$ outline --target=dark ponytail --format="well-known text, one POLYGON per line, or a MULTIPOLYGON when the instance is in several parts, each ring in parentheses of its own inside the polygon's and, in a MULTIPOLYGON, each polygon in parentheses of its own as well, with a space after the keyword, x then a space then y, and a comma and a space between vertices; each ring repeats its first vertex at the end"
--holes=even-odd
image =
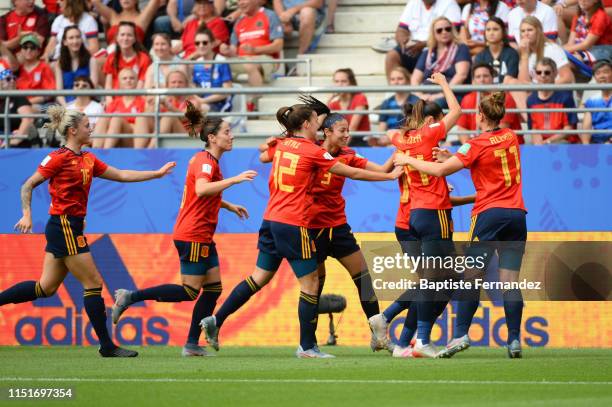
POLYGON ((215 135, 219 130, 223 122, 223 119, 219 117, 212 117, 208 118, 204 117, 203 113, 188 100, 186 100, 187 108, 181 121, 188 134, 189 137, 194 138, 198 138, 204 142, 207 148, 209 145, 209 135, 211 134, 215 135))
POLYGON ((290 107, 285 106, 278 109, 276 116, 277 120, 286 130, 286 136, 289 137, 293 136, 295 132, 300 130, 304 122, 310 120, 311 117, 314 110, 310 107, 304 104, 297 104, 290 107))
POLYGON ((410 108, 404 105, 403 109, 406 116, 406 124, 405 126, 407 130, 415 130, 422 127, 427 117, 431 115, 434 119, 438 119, 443 113, 443 112, 440 106, 434 102, 427 102, 421 99, 410 108), (410 109, 410 115, 407 114, 408 109, 410 109))

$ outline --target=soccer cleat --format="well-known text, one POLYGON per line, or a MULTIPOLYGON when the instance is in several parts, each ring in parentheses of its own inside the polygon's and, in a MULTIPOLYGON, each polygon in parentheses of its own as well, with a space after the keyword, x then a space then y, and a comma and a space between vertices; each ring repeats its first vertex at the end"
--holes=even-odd
POLYGON ((388 345, 387 330, 387 322, 383 314, 378 313, 369 318, 368 321, 372 334, 371 343, 371 347, 373 351, 379 351, 377 350, 387 349, 388 345))
POLYGON ((451 358, 455 354, 461 351, 468 349, 470 346, 470 341, 467 334, 459 338, 455 338, 450 341, 447 345, 445 349, 441 350, 439 354, 438 353, 438 358, 451 358))
POLYGON ((304 351, 302 347, 300 345, 296 351, 296 357, 299 358, 335 358, 335 356, 327 353, 321 352, 317 345, 316 345, 312 348, 305 351, 304 351))
POLYGON ((116 357, 121 358, 136 357, 138 356, 138 352, 126 349, 119 347, 114 348, 110 349, 99 348, 99 352, 102 357, 116 357))
POLYGON ((522 352, 521 345, 519 340, 515 339, 508 345, 507 346, 508 357, 511 358, 522 358, 522 352))
POLYGON ((216 324, 216 319, 214 315, 206 317, 201 320, 200 325, 206 336, 206 338, 211 347, 213 347, 217 352, 219 349, 219 345, 218 338, 219 330, 216 324))
POLYGON ((204 347, 202 347, 198 345, 187 343, 183 348, 181 353, 183 357, 197 357, 210 356, 204 347))
POLYGON ((113 324, 117 324, 121 315, 122 315, 132 303, 131 300, 131 296, 132 292, 128 290, 124 289, 117 289, 115 292, 115 302, 112 307, 112 320, 113 324))
POLYGON ((432 343, 425 344, 421 344, 418 340, 416 344, 412 349, 412 356, 415 358, 438 358, 438 351, 432 343))
POLYGON ((396 347, 398 347, 399 346, 390 340, 387 341, 387 346, 386 348, 389 353, 393 353, 396 347))
POLYGON ((414 357, 412 353, 413 349, 411 346, 406 347, 402 347, 398 345, 396 345, 393 351, 393 352, 392 356, 398 358, 412 358, 414 357))

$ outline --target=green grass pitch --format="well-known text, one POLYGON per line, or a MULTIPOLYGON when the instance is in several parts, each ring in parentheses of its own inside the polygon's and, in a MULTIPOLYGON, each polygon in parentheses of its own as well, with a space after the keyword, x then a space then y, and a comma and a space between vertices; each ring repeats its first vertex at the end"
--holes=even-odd
POLYGON ((307 406, 448 406, 453 407, 466 406, 612 406, 612 350, 592 349, 526 349, 522 360, 508 360, 502 348, 473 348, 448 360, 393 359, 387 354, 370 352, 367 348, 338 347, 325 349, 338 357, 330 360, 298 360, 293 356, 294 348, 223 348, 216 357, 196 358, 182 358, 178 347, 148 347, 140 349, 140 357, 133 359, 101 359, 93 347, 0 347, 0 405, 44 405, 133 407, 138 406, 307 406), (9 401, 6 397, 8 387, 31 388, 35 387, 74 388, 75 399, 68 401, 9 401))

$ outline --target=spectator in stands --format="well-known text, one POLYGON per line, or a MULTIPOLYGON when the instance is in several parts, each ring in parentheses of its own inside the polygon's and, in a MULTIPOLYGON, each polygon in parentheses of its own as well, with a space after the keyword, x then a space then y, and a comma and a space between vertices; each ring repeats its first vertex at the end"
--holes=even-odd
POLYGON ((324 16, 323 8, 324 4, 324 0, 274 0, 273 3, 275 12, 283 25, 285 34, 290 34, 294 31, 299 31, 298 51, 298 55, 307 53, 310 47, 316 28, 323 22, 324 16))
MULTIPOLYGON (((8 121, 9 128, 5 130, 5 121, 4 118, 0 121, 0 134, 9 133, 9 145, 13 147, 31 147, 31 140, 37 138, 37 131, 33 124, 34 120, 31 118, 10 118, 8 121), (25 140, 16 137, 28 137, 25 140)), ((17 96, 9 98, 8 114, 14 114, 29 115, 34 113, 30 103, 25 97, 17 96)), ((11 69, 2 61, 0 61, 0 91, 15 90, 15 77, 11 69)), ((0 96, 0 111, 5 112, 7 98, 0 96)), ((5 139, 1 140, 0 145, 1 147, 5 139)))
MULTIPOLYGON (((166 13, 161 15, 157 15, 153 23, 153 33, 165 33, 174 38, 178 38, 183 31, 183 23, 191 14, 194 3, 194 0, 167 0, 166 9, 166 13)), ((159 5, 163 5, 166 0, 161 0, 159 5)))
MULTIPOLYGON (((142 44, 137 41, 135 24, 131 22, 121 22, 118 26, 116 51, 110 54, 103 67, 103 71, 106 76, 105 81, 105 89, 119 89, 119 72, 125 68, 132 69, 137 76, 137 88, 143 88, 144 82, 147 69, 151 63, 149 56, 142 44)), ((111 102, 107 97, 107 103, 111 102)))
POLYGON ((579 0, 579 13, 573 18, 568 42, 564 45, 565 50, 587 63, 591 60, 590 55, 596 60, 612 59, 612 20, 605 11, 601 0, 579 0))
POLYGON ((51 35, 43 57, 49 61, 56 61, 60 56, 60 50, 65 29, 70 26, 78 26, 81 34, 82 40, 90 54, 95 56, 99 49, 98 32, 98 26, 96 21, 87 11, 87 6, 84 0, 59 0, 60 9, 62 13, 55 18, 51 28, 51 35))
POLYGON ((242 13, 238 5, 238 0, 214 0, 215 8, 217 14, 221 16, 231 25, 240 17, 242 13))
POLYGON ((173 70, 183 70, 186 74, 187 70, 187 66, 181 63, 181 58, 174 54, 172 50, 170 36, 165 33, 157 33, 153 35, 153 43, 151 55, 154 61, 172 61, 172 64, 157 65, 157 80, 155 77, 155 66, 152 64, 147 68, 145 76, 144 88, 150 88, 161 87, 166 81, 166 77, 169 72, 173 70))
MULTIPOLYGON (((99 118, 97 115, 103 113, 104 109, 101 104, 88 95, 76 96, 73 101, 67 104, 67 109, 73 109, 87 114, 91 127, 94 129, 99 118)), ((79 90, 94 89, 95 87, 89 76, 75 76, 72 89, 79 90)))
MULTIPOLYGON (((457 123, 458 130, 475 131, 479 128, 479 120, 480 116, 475 113, 466 113, 465 110, 477 110, 478 102, 493 92, 471 92, 464 96, 461 102, 461 107, 464 111, 457 123)), ((475 85, 489 85, 493 84, 497 73, 491 65, 483 62, 473 65, 472 72, 472 83, 475 85)), ((507 112, 500 122, 499 128, 509 128, 513 130, 521 130, 520 114, 507 112)), ((516 104, 509 92, 506 92, 506 100, 505 105, 506 109, 516 109, 516 104)), ((459 138, 460 143, 463 144, 476 135, 461 134, 459 138)), ((521 144, 524 142, 522 136, 519 137, 521 144)))
MULTIPOLYGON (((94 83, 98 83, 98 67, 95 59, 91 57, 83 42, 81 32, 77 25, 66 27, 63 33, 62 44, 60 50, 59 61, 54 67, 56 86, 57 90, 66 89, 73 89, 73 83, 76 77, 81 76, 88 77, 94 83)), ((74 100, 74 96, 58 96, 57 101, 63 105, 74 100)))
MULTIPOLYGON (((469 76, 471 61, 469 48, 464 44, 460 43, 451 20, 445 17, 438 17, 433 22, 430 29, 430 36, 428 40, 427 48, 423 50, 420 56, 411 78, 411 85, 416 86, 426 83, 433 73, 439 72, 445 75, 450 85, 457 85, 465 83, 469 76)), ((446 107, 446 102, 442 93, 427 94, 420 92, 415 92, 411 98, 416 99, 417 97, 426 101, 436 102, 442 107, 446 107)))
POLYGON ((536 61, 541 60, 545 57, 555 60, 557 76, 554 83, 571 83, 575 82, 574 76, 571 67, 563 49, 557 44, 547 40, 544 34, 541 22, 535 16, 526 16, 520 26, 521 36, 519 47, 520 60, 519 67, 519 79, 525 83, 533 82, 536 78, 535 73, 535 69, 536 61))
MULTIPOLYGON (((41 43, 36 34, 31 34, 23 37, 20 42, 22 63, 18 72, 16 84, 17 89, 28 90, 40 89, 41 90, 56 90, 55 77, 53 71, 48 64, 40 59, 41 51, 41 43)), ((53 97, 39 96, 29 96, 28 101, 32 104, 32 108, 37 112, 41 112, 45 104, 52 101, 53 97)))
MULTIPOLYGON (((219 48, 222 54, 232 57, 238 57, 246 59, 271 59, 278 58, 283 48, 284 41, 282 25, 278 17, 273 11, 260 6, 260 0, 238 0, 238 4, 242 14, 234 26, 231 37, 231 46, 223 45, 219 48)), ((232 66, 232 70, 235 75, 246 72, 248 76, 248 82, 250 86, 260 86, 271 77, 271 73, 278 67, 273 64, 253 64, 236 64, 232 66)), ((256 107, 257 95, 250 95, 250 100, 247 104, 248 109, 253 111, 256 107)))
POLYGON ((329 34, 335 33, 335 27, 334 23, 335 19, 335 13, 337 8, 338 0, 328 0, 327 5, 327 26, 325 32, 329 34))
MULTIPOLYGON (((399 113, 400 114, 383 114, 379 115, 379 123, 378 127, 380 131, 383 131, 400 128, 404 123, 404 119, 403 114, 399 113)), ((409 96, 409 92, 399 91, 383 101, 380 107, 381 110, 401 110, 403 105, 407 102, 409 96)), ((388 82, 392 86, 405 86, 410 84, 410 73, 405 68, 398 66, 391 71, 388 82)))
MULTIPOLYGON (((102 0, 90 0, 93 5, 104 19, 109 22, 110 27, 106 33, 106 38, 107 44, 111 45, 115 42, 118 36, 120 27, 122 22, 132 22, 135 28, 136 37, 139 43, 144 43, 145 38, 145 34, 155 15, 158 9, 160 0, 150 0, 142 11, 139 10, 138 4, 138 0, 121 0, 122 11, 118 12, 104 4, 102 0)), ((110 53, 114 51, 112 45, 108 52, 110 53)))
MULTIPOLYGON (((232 88, 232 76, 230 68, 228 64, 198 64, 192 66, 192 72, 191 76, 195 85, 201 88, 211 89, 216 88, 232 88)), ((213 52, 214 37, 213 33, 206 29, 196 33, 196 50, 192 56, 196 56, 196 60, 216 60, 218 61, 223 58, 213 52)), ((216 112, 221 112, 230 111, 232 107, 232 97, 229 95, 211 93, 213 94, 204 94, 202 101, 205 105, 205 110, 216 112)))
POLYGON ((569 31, 574 17, 578 12, 578 0, 560 0, 555 2, 552 2, 548 5, 551 5, 557 16, 558 24, 558 37, 562 45, 568 41, 569 31))
POLYGON ((539 20, 543 28, 543 32, 546 37, 553 40, 557 39, 558 33, 558 28, 557 15, 551 7, 538 0, 516 0, 517 6, 509 12, 508 19, 508 34, 510 41, 517 44, 521 37, 521 25, 525 17, 532 16, 539 20))
POLYGON ((462 11, 462 23, 460 33, 460 40, 470 48, 471 55, 475 55, 482 51, 485 47, 485 30, 486 24, 491 17, 497 17, 507 24, 508 15, 510 11, 509 7, 501 0, 473 0, 472 2, 465 5, 462 11))
POLYGON ((188 58, 196 50, 195 41, 195 36, 197 31, 202 28, 207 28, 214 34, 215 38, 214 51, 218 54, 220 45, 229 43, 230 34, 226 25, 222 18, 216 15, 214 7, 213 0, 195 0, 193 7, 193 14, 195 18, 191 19, 184 24, 184 29, 181 38, 181 44, 176 44, 175 53, 181 49, 184 50, 184 58, 188 58))
MULTIPOLYGON (((535 130, 568 130, 576 128, 577 121, 577 117, 576 113, 557 112, 530 112, 528 116, 528 124, 530 129, 535 130)), ((556 109, 563 108, 576 108, 572 91, 538 91, 532 93, 527 100, 527 107, 531 109, 552 108, 556 109)), ((556 63, 552 59, 544 57, 536 65, 536 82, 539 84, 554 84, 557 72, 556 63)), ((532 137, 533 144, 538 145, 564 142, 577 143, 579 138, 575 135, 556 134, 533 134, 532 137)))
POLYGON ((385 71, 388 78, 392 69, 399 65, 404 66, 410 73, 414 69, 421 53, 427 44, 430 28, 434 20, 439 17, 444 16, 454 25, 458 28, 461 23, 461 10, 455 0, 415 0, 408 1, 402 14, 395 34, 395 38, 398 45, 393 49, 387 53, 385 61, 385 71))
POLYGON ((34 5, 34 0, 12 0, 13 9, 0 17, 0 41, 4 41, 7 48, 13 52, 18 52, 21 39, 25 36, 32 34, 36 35, 40 43, 43 44, 49 36, 49 22, 46 11, 34 5))
POLYGON ((480 64, 485 63, 491 65, 495 70, 494 83, 503 83, 505 77, 512 79, 518 78, 518 73, 519 57, 518 53, 514 48, 510 47, 506 32, 504 21, 497 17, 492 17, 486 22, 485 31, 486 48, 474 57, 474 64, 480 64))
MULTIPOLYGON (((340 93, 332 95, 327 104, 331 111, 343 110, 362 111, 368 110, 369 106, 366 95, 362 93, 340 93)), ((352 113, 354 114, 345 114, 344 116, 349 124, 349 131, 371 131, 369 118, 367 113, 363 114, 352 113)), ((349 68, 337 69, 333 76, 334 86, 338 87, 351 86, 357 86, 357 82, 353 71, 349 68)), ((367 145, 362 136, 352 137, 349 144, 353 146, 367 145)))
MULTIPOLYGON (((606 143, 610 143, 612 139, 612 112, 608 111, 606 112, 585 112, 582 126, 583 130, 611 130, 610 134, 595 134, 585 133, 579 136, 583 144, 593 143, 596 144, 606 143)), ((594 64, 593 70, 595 79, 598 84, 608 84, 612 83, 612 63, 608 60, 601 60, 594 64)), ((603 89, 600 93, 587 99, 584 103, 584 107, 589 108, 612 108, 612 91, 603 89)))
MULTIPOLYGON (((160 112, 163 113, 167 112, 182 113, 186 110, 186 101, 188 100, 202 110, 206 110, 207 106, 200 97, 193 95, 188 96, 184 95, 169 95, 160 98, 160 112)), ((187 88, 191 86, 187 74, 183 71, 174 70, 168 73, 164 87, 171 89, 187 88)), ((180 121, 180 117, 172 117, 169 116, 160 118, 159 127, 160 133, 164 134, 169 133, 183 133, 184 129, 180 121)), ((138 134, 151 134, 154 130, 154 119, 150 117, 137 117, 133 131, 138 134)), ((134 138, 134 148, 151 148, 155 147, 155 139, 149 138, 134 138)), ((147 102, 147 111, 154 111, 154 98, 147 102)))
MULTIPOLYGON (((106 106, 105 113, 142 113, 145 109, 145 100, 143 96, 137 96, 130 95, 126 96, 117 96, 112 99, 111 103, 106 106)), ((134 133, 134 129, 135 117, 129 116, 115 116, 106 121, 99 120, 99 123, 108 123, 106 134, 110 135, 134 133)), ((136 89, 138 82, 138 76, 132 69, 126 68, 122 68, 118 74, 119 89, 136 89)), ((94 147, 112 148, 120 145, 126 147, 130 147, 134 145, 131 139, 108 137, 104 139, 94 139, 94 147)), ((119 32, 117 41, 121 42, 121 35, 119 32)), ((98 127, 102 131, 104 127, 98 127)))

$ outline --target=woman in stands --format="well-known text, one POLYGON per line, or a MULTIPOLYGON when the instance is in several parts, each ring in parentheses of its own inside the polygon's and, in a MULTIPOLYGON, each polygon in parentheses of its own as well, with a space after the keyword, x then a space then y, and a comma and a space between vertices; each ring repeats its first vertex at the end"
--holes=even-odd
POLYGON ((497 17, 492 17, 486 22, 484 35, 486 47, 474 57, 474 65, 485 63, 493 67, 497 74, 494 78, 494 83, 504 83, 506 76, 509 80, 518 78, 519 55, 517 51, 509 45, 506 25, 504 21, 497 17))
MULTIPOLYGON (((139 43, 145 43, 145 34, 148 28, 155 16, 160 5, 160 0, 150 0, 142 11, 139 10, 139 0, 120 0, 122 11, 118 12, 104 4, 103 0, 91 0, 92 4, 99 13, 102 18, 106 20, 110 26, 106 33, 106 42, 110 45, 114 44, 118 38, 121 23, 125 22, 129 22, 134 25, 135 33, 135 37, 139 43)), ((109 53, 114 51, 111 46, 109 53)))
MULTIPOLYGON (((74 25, 68 27, 64 30, 58 63, 54 66, 56 84, 57 90, 68 89, 73 89, 73 84, 76 77, 81 76, 89 77, 92 82, 98 84, 98 67, 95 59, 91 57, 83 42, 80 29, 74 25)), ((66 95, 68 96, 58 96, 57 99, 60 104, 64 105, 75 100, 74 96, 66 95)))
POLYGON ((590 65, 594 62, 591 59, 597 60, 612 59, 612 20, 605 10, 601 0, 579 0, 579 11, 572 21, 568 42, 564 45, 564 49, 577 57, 584 62, 590 65))
POLYGON ((462 25, 459 33, 461 41, 469 47, 471 55, 476 55, 486 47, 485 40, 486 23, 493 17, 497 17, 507 24, 508 16, 510 9, 503 1, 497 0, 474 0, 464 5, 461 18, 462 25))
MULTIPOLYGON (((404 156, 396 158, 396 165, 408 165, 421 173, 436 177, 448 176, 464 168, 469 168, 476 190, 476 201, 473 209, 469 240, 475 242, 496 241, 509 243, 498 248, 500 281, 513 282, 518 280, 527 233, 526 222, 526 212, 522 195, 522 182, 519 143, 517 136, 511 129, 499 129, 499 124, 505 113, 505 92, 496 92, 482 99, 479 105, 480 125, 482 133, 462 146, 455 155, 440 163, 404 156)), ((479 303, 479 289, 470 292, 470 296, 459 302, 453 338, 439 357, 449 357, 470 346, 468 333, 471 322, 479 303)), ((507 348, 509 358, 520 358, 522 354, 520 340, 520 331, 523 303, 520 289, 510 289, 503 293, 505 315, 508 329, 507 348)))
POLYGON ((163 87, 166 82, 166 75, 171 71, 181 70, 187 72, 187 65, 181 63, 181 58, 174 54, 172 50, 170 36, 165 33, 157 33, 152 36, 153 43, 151 56, 154 61, 174 62, 171 64, 163 64, 157 65, 157 78, 155 78, 155 65, 151 64, 146 70, 145 77, 144 88, 149 89, 163 87))
POLYGON ((218 221, 219 211, 223 208, 234 213, 242 219, 248 218, 248 212, 244 207, 222 200, 222 192, 236 184, 253 180, 257 173, 249 170, 228 179, 223 178, 219 162, 223 154, 232 150, 233 138, 229 124, 220 118, 204 118, 199 108, 187 102, 184 122, 190 137, 200 139, 205 145, 205 149, 196 153, 189 162, 185 183, 183 196, 174 229, 173 237, 180 261, 181 284, 167 284, 133 291, 118 289, 115 293, 115 303, 112 310, 112 321, 116 324, 124 311, 131 305, 140 301, 153 300, 160 302, 170 302, 193 301, 200 297, 195 303, 187 341, 182 352, 183 356, 206 356, 206 350, 199 346, 200 329, 199 322, 205 317, 211 315, 222 290, 219 262, 216 246, 213 239, 218 221))
POLYGON ((312 203, 313 196, 310 192, 317 174, 323 172, 350 178, 374 181, 392 180, 398 177, 401 172, 380 173, 347 166, 315 143, 317 132, 325 115, 329 114, 328 107, 313 98, 306 98, 307 103, 280 108, 277 113, 277 120, 286 130, 286 136, 261 154, 262 161, 272 161, 272 170, 269 181, 270 197, 259 234, 257 264, 254 273, 236 287, 215 315, 201 320, 208 342, 217 350, 219 346, 218 339, 219 330, 227 317, 237 311, 257 292, 273 278, 283 259, 287 259, 297 277, 300 287, 298 313, 300 324, 300 344, 295 355, 300 358, 327 358, 332 356, 320 351, 316 345, 316 330, 318 310, 318 282, 316 249, 308 231, 311 216, 308 209, 312 203))
MULTIPOLYGON (((369 106, 366 95, 362 93, 346 93, 342 92, 334 95, 330 98, 327 104, 330 110, 342 110, 363 111, 368 110, 369 106)), ((367 114, 352 113, 344 115, 349 124, 349 131, 371 131, 369 118, 367 114)), ((349 86, 357 86, 355 75, 351 68, 345 68, 336 70, 333 76, 334 86, 340 87, 349 86)), ((362 136, 352 138, 349 144, 353 146, 367 145, 362 136)))
POLYGON ((104 301, 102 297, 103 280, 94 263, 86 238, 83 233, 89 193, 93 177, 97 177, 120 182, 137 182, 160 178, 171 172, 176 163, 170 161, 156 171, 119 170, 104 163, 89 151, 83 151, 82 147, 90 143, 91 129, 87 115, 73 110, 66 110, 63 106, 55 105, 48 109, 51 130, 56 131, 65 141, 65 145, 59 149, 52 152, 43 159, 37 170, 21 187, 21 196, 23 215, 14 227, 21 233, 32 233, 31 201, 33 189, 49 179, 49 190, 51 197, 50 217, 45 229, 46 245, 42 275, 39 281, 24 281, 0 292, 0 307, 10 303, 17 304, 51 296, 55 293, 70 271, 84 287, 83 305, 100 343, 99 353, 104 357, 135 357, 139 353, 118 347, 113 342, 106 326, 106 315, 104 301))

